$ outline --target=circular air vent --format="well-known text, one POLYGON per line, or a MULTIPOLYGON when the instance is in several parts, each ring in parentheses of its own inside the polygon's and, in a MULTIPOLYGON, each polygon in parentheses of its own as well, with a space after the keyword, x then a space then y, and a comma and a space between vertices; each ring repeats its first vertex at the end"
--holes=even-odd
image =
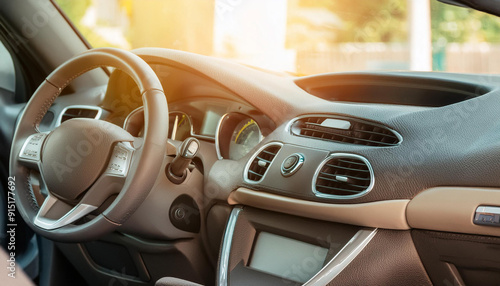
POLYGON ((318 168, 313 179, 313 191, 317 197, 343 199, 347 199, 359 197, 364 195, 372 189, 374 181, 373 171, 370 164, 367 159, 361 156, 353 154, 336 153, 331 155, 322 162, 318 168))

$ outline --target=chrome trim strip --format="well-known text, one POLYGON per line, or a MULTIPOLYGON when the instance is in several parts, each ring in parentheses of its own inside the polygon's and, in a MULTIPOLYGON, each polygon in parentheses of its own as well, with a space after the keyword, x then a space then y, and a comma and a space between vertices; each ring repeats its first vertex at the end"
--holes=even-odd
POLYGON ((280 150, 276 153, 275 159, 277 157, 283 146, 283 144, 284 143, 272 141, 274 142, 267 143, 258 149, 250 158, 247 162, 244 169, 244 180, 246 183, 253 184, 257 184, 261 182, 265 177, 265 176, 269 170, 269 169, 274 161, 270 163, 270 165, 259 181, 253 181, 248 179, 248 173, 250 166, 253 161, 257 156, 259 154, 265 149, 268 147, 273 146, 273 145, 280 146, 280 150))
MULTIPOLYGON (((389 127, 379 123, 373 122, 369 119, 347 116, 349 115, 327 114, 305 114, 296 117, 292 119, 287 123, 284 130, 294 136, 313 139, 317 140, 321 140, 323 139, 311 137, 293 134, 291 130, 291 126, 298 120, 303 118, 312 117, 337 117, 335 119, 343 119, 347 120, 352 119, 356 120, 365 121, 375 126, 389 130, 394 133, 399 140, 398 144, 391 146, 375 146, 378 148, 387 148, 399 146, 403 142, 403 138, 401 134, 395 130, 389 127)), ((328 142, 344 144, 359 145, 359 144, 346 143, 324 140, 328 142)), ((373 146, 360 145, 360 146, 373 147, 373 146)))
POLYGON ((62 118, 65 113, 68 109, 79 109, 96 110, 97 112, 96 117, 95 115, 94 119, 100 119, 102 115, 103 111, 103 109, 97 106, 83 105, 72 105, 64 108, 59 115, 57 120, 56 123, 56 127, 61 125, 62 123, 62 118))
POLYGON ((369 161, 364 157, 356 154, 346 153, 332 153, 325 159, 322 162, 317 168, 313 177, 312 182, 312 190, 316 197, 326 198, 333 199, 350 199, 357 198, 363 196, 372 190, 373 186, 374 186, 375 180, 373 169, 369 161), (357 194, 353 195, 340 196, 336 195, 327 194, 320 192, 316 189, 316 181, 320 171, 326 163, 330 160, 334 158, 339 158, 337 157, 354 158, 359 159, 365 163, 368 167, 370 175, 370 185, 363 191, 357 194))
POLYGON ((361 252, 369 243, 377 233, 377 229, 363 229, 358 231, 344 247, 313 277, 303 285, 305 286, 318 285, 326 285, 334 280, 361 252))
POLYGON ((220 256, 219 261, 216 281, 218 286, 228 286, 229 263, 229 259, 233 237, 235 227, 239 214, 244 208, 237 206, 233 208, 233 209, 229 217, 224 236, 220 256))
POLYGON ((50 195, 46 198, 34 220, 34 224, 39 227, 47 230, 51 230, 59 228, 67 225, 83 217, 98 208, 92 205, 84 204, 79 204, 73 208, 63 216, 58 219, 51 219, 44 217, 55 204, 59 200, 49 194, 50 195))
POLYGON ((219 120, 216 130, 215 137, 215 147, 218 160, 220 160, 224 159, 221 154, 220 148, 219 137, 223 120, 231 113, 225 113, 219 120))
POLYGON ((481 205, 479 206, 478 206, 475 212, 477 215, 477 213, 486 214, 500 214, 500 207, 487 206, 481 205))

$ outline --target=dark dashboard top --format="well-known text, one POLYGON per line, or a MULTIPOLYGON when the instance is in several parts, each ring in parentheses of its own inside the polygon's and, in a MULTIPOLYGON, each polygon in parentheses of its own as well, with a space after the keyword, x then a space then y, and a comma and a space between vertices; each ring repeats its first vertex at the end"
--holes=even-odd
MULTIPOLYGON (((423 190, 438 185, 496 187, 500 185, 496 171, 500 164, 500 125, 497 119, 500 109, 500 76, 412 72, 327 74, 297 78, 277 76, 227 61, 177 51, 161 49, 141 49, 134 51, 151 64, 162 82, 171 111, 187 113, 200 131, 211 102, 225 107, 225 112, 242 114, 250 119, 239 125, 235 121, 221 137, 201 138, 214 147, 206 149, 214 154, 204 158, 215 158, 204 162, 207 186, 216 190, 217 198, 226 201, 230 192, 242 186, 257 190, 314 201, 341 203, 358 203, 396 199, 410 199, 423 190), (360 196, 343 199, 315 195, 315 183, 324 166, 332 164, 326 160, 337 153, 366 159, 366 166, 371 172, 370 191, 360 196), (316 134, 320 131, 338 139, 332 140, 307 135, 298 136, 289 129, 296 118, 322 116, 326 121, 313 122, 316 134), (376 137, 362 137, 371 132, 380 133, 390 129, 402 139, 394 146, 379 147, 354 143, 376 137), (223 156, 217 141, 228 140, 226 146, 237 143, 239 134, 247 134, 250 139, 239 141, 254 142, 240 157, 223 156), (282 164, 292 154, 302 154, 304 158, 301 168, 289 177, 282 174, 282 164), (247 180, 253 161, 258 165, 267 169, 257 183, 247 180), (269 143, 281 146, 271 159, 255 160, 269 143), (251 132, 257 132, 255 128, 244 129, 254 124, 249 120, 256 120, 260 127, 265 126, 260 143, 251 132), (354 135, 355 141, 337 140, 354 135), (207 107, 203 111, 195 106, 207 107), (359 122, 369 123, 359 127, 359 122), (360 129, 365 135, 359 135, 360 129), (355 131, 351 126, 358 126, 355 131)), ((102 107, 109 112, 108 120, 119 124, 138 105, 134 83, 115 70, 110 79, 102 107)), ((359 185, 359 181, 349 181, 349 176, 343 173, 334 178, 359 185)), ((222 117, 222 111, 212 121, 211 126, 222 117)), ((349 168, 360 162, 342 158, 350 162, 349 168)), ((352 177, 361 178, 357 172, 352 177)), ((203 135, 201 131, 193 135, 203 135)))

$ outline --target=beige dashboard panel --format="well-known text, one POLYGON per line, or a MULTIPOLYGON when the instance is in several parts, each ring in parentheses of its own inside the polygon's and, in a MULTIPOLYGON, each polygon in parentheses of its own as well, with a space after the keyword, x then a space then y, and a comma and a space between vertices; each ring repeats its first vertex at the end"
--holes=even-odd
POLYGON ((445 187, 437 187, 423 191, 412 199, 408 205, 407 210, 407 219, 410 226, 415 228, 451 232, 500 236, 500 227, 482 226, 473 224, 473 218, 477 207, 481 205, 490 206, 500 206, 500 189, 486 188, 445 187))
POLYGON ((353 204, 332 204, 308 201, 281 196, 252 190, 245 188, 239 188, 230 194, 228 201, 231 205, 241 204, 263 209, 316 219, 355 225, 362 226, 388 229, 403 230, 410 229, 406 219, 405 211, 409 200, 391 200, 367 203, 353 204))

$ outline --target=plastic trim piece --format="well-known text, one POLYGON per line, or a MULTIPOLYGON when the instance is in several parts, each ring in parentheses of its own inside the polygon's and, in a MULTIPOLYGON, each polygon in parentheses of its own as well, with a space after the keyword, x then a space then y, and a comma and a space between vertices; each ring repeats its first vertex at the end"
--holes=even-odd
POLYGON ((320 220, 336 222, 367 227, 400 230, 406 230, 410 229, 406 216, 406 210, 409 200, 389 200, 365 203, 351 204, 343 204, 323 203, 303 200, 262 192, 240 187, 229 195, 228 202, 231 205, 246 205, 257 208, 320 220))
POLYGON ((500 237, 500 227, 496 227, 487 225, 478 225, 474 224, 474 218, 476 210, 480 207, 486 206, 491 207, 500 207, 500 188, 468 187, 448 186, 450 187, 436 187, 425 190, 421 192, 410 201, 407 208, 407 220, 409 225, 414 228, 445 232, 464 233, 478 235, 486 235, 500 237))
POLYGON ((351 199, 360 197, 365 195, 372 190, 373 186, 374 186, 375 180, 373 169, 369 161, 364 157, 359 155, 348 153, 333 153, 326 158, 318 167, 316 170, 312 180, 312 190, 315 196, 323 198, 334 199, 351 199), (363 191, 357 194, 343 196, 327 194, 320 192, 316 189, 316 181, 319 174, 324 165, 333 158, 354 158, 363 161, 369 169, 370 179, 370 183, 368 187, 363 191))
POLYGON ((334 278, 344 270, 346 266, 354 260, 359 254, 369 243, 377 233, 377 229, 363 229, 358 231, 346 245, 336 254, 334 258, 327 263, 319 272, 303 285, 305 286, 312 285, 326 285, 331 282, 334 278))
POLYGON ((76 206, 63 216, 57 220, 44 217, 57 202, 57 199, 49 195, 45 200, 40 209, 34 220, 34 224, 39 227, 47 230, 51 230, 59 228, 67 225, 81 218, 98 208, 92 205, 84 204, 79 204, 76 206))
POLYGON ((64 108, 59 115, 56 122, 56 127, 61 125, 62 123, 62 118, 67 111, 67 110, 72 109, 79 109, 96 110, 97 112, 96 116, 92 119, 100 119, 102 115, 103 111, 103 109, 99 107, 95 106, 85 105, 72 105, 64 108))
POLYGON ((234 231, 239 214, 244 208, 237 206, 232 210, 227 223, 222 244, 221 252, 220 254, 216 281, 218 286, 227 286, 228 284, 229 263, 229 259, 232 242, 234 231))

